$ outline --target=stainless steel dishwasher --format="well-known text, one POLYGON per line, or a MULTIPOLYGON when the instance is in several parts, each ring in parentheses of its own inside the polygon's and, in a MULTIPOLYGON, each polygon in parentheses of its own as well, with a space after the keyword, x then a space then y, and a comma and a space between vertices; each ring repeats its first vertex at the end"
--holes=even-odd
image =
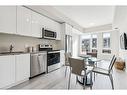
POLYGON ((46 73, 47 71, 47 53, 45 50, 44 52, 38 53, 32 53, 30 58, 31 58, 30 72, 30 78, 31 78, 38 75, 43 74, 41 73, 46 73))

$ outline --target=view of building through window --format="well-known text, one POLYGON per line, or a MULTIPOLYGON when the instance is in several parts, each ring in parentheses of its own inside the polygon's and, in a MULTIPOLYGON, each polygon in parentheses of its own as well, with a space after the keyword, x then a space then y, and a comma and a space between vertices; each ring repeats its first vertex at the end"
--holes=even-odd
POLYGON ((97 48, 97 35, 92 35, 92 48, 97 48))
POLYGON ((83 35, 81 38, 81 54, 86 54, 87 52, 91 52, 93 50, 91 49, 96 49, 97 47, 97 35, 96 34, 92 35, 88 35, 90 34, 86 35, 83 35))
POLYGON ((85 36, 81 36, 81 50, 80 54, 87 54, 85 53, 90 51, 90 47, 91 35, 83 35, 85 36))
MULTIPOLYGON (((80 39, 81 43, 80 41, 81 44, 80 49, 81 47, 80 51, 80 54, 86 54, 88 52, 97 52, 98 51, 97 48, 97 37, 98 39, 97 34, 89 34, 87 35, 82 35, 81 37, 81 41, 80 39)), ((102 49, 102 53, 111 53, 110 46, 111 42, 110 41, 110 32, 104 32, 106 33, 102 33, 102 46, 103 44, 102 49)))
POLYGON ((83 40, 82 41, 82 51, 86 51, 86 52, 90 51, 90 39, 85 39, 83 40))
POLYGON ((110 48, 110 33, 103 33, 103 48, 110 48))

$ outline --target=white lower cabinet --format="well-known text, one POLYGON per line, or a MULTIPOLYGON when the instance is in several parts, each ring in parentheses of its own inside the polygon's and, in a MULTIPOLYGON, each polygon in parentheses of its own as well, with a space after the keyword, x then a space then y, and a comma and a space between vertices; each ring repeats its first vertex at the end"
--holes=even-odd
POLYGON ((16 82, 20 82, 24 80, 29 78, 30 76, 30 54, 19 54, 21 55, 17 55, 15 56, 16 70, 16 82))
POLYGON ((30 54, 21 54, 17 55, 10 55, 0 56, 0 88, 7 88, 15 85, 16 84, 20 83, 21 82, 22 82, 30 77, 30 54))
POLYGON ((3 88, 14 83, 15 83, 15 56, 14 55, 11 55, 7 56, 0 56, 0 88, 3 88))

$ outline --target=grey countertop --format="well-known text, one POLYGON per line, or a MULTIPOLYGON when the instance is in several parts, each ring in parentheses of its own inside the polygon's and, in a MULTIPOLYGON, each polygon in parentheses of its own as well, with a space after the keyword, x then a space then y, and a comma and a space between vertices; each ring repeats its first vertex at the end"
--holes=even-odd
POLYGON ((1 56, 13 55, 26 54, 30 52, 28 52, 1 52, 0 55, 1 56))
POLYGON ((47 53, 47 51, 41 51, 29 52, 20 51, 16 51, 14 52, 0 52, 0 56, 4 56, 13 55, 25 54, 29 54, 40 53, 45 53, 43 52, 47 53))
MULTIPOLYGON (((29 54, 42 53, 47 53, 47 51, 39 51, 31 52, 19 51, 15 51, 13 52, 0 52, 0 56, 15 55, 24 54, 30 53, 29 54)), ((51 50, 54 51, 58 51, 56 50, 51 50)))

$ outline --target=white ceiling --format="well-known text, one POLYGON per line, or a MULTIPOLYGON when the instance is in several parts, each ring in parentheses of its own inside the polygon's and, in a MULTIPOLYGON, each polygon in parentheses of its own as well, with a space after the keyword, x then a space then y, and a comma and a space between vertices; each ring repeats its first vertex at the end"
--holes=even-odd
POLYGON ((107 24, 112 24, 113 21, 114 11, 115 8, 112 6, 53 6, 56 10, 60 12, 67 17, 76 22, 81 26, 85 28, 88 28, 107 24))

